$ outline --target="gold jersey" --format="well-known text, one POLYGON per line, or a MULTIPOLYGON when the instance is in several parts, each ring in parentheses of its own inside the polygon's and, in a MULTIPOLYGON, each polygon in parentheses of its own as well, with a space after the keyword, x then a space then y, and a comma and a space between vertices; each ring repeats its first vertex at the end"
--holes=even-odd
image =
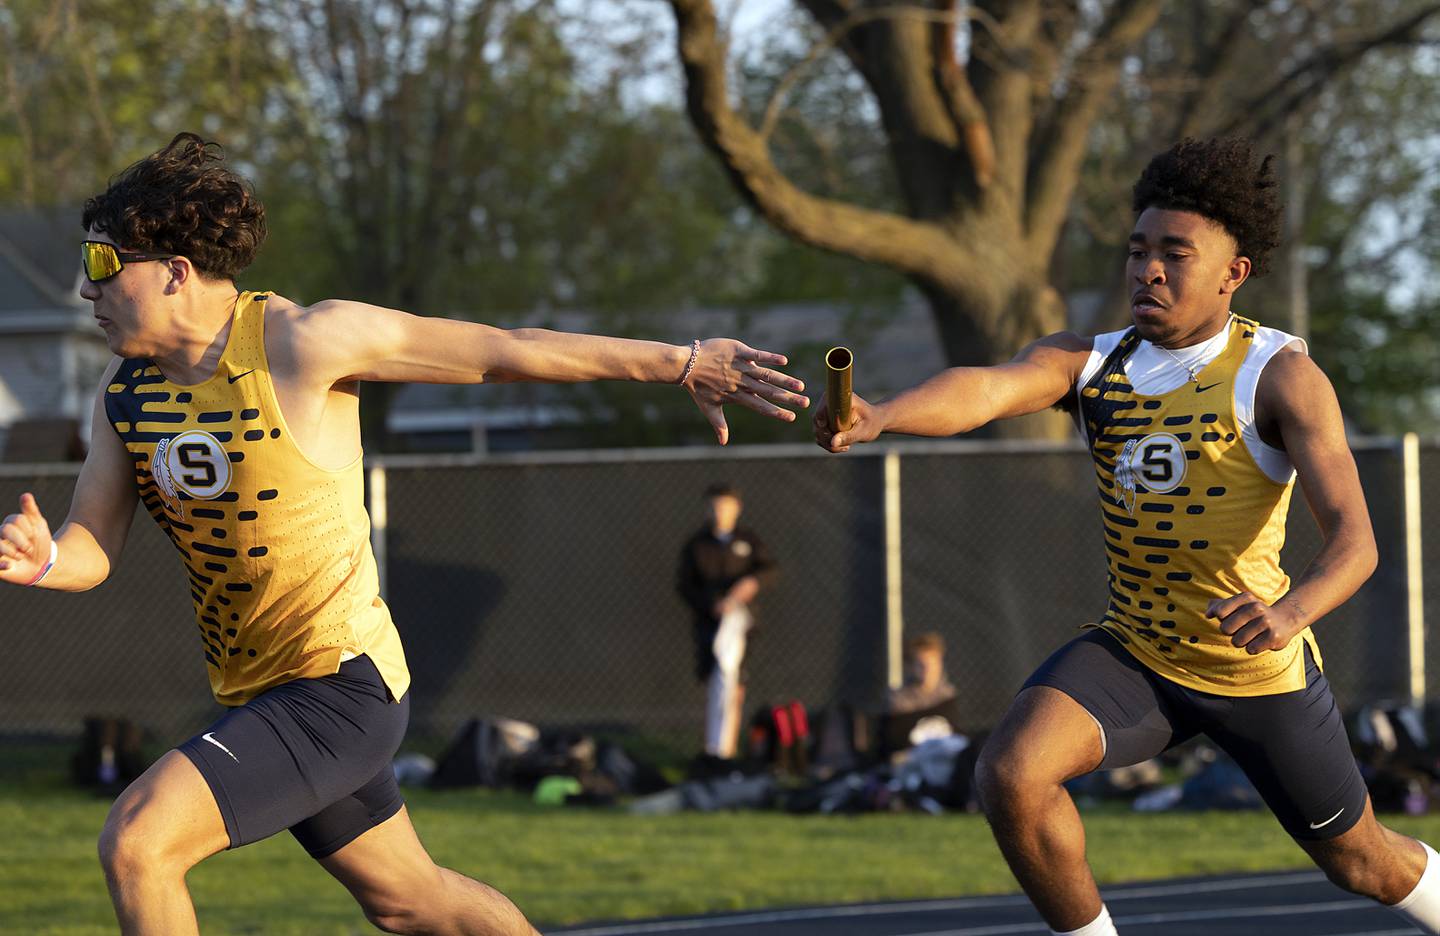
POLYGON ((104 395, 107 417, 135 462, 136 482, 142 503, 176 547, 187 573, 212 691, 222 705, 241 705, 273 686, 297 679, 334 674, 345 659, 368 653, 397 701, 408 690, 409 678, 399 635, 379 594, 377 566, 369 543, 369 519, 364 507, 362 459, 336 471, 318 467, 303 454, 290 434, 273 389, 264 344, 266 293, 243 292, 238 299, 225 349, 213 377, 193 387, 172 383, 148 359, 124 359, 104 395))
POLYGON ((1137 393, 1126 374, 1125 363, 1142 342, 1133 329, 1124 334, 1093 375, 1080 386, 1080 414, 1096 470, 1109 575, 1110 604, 1098 626, 1113 634, 1140 663, 1182 686, 1225 696, 1260 696, 1305 688, 1302 642, 1309 643, 1318 664, 1321 657, 1308 628, 1281 650, 1252 655, 1234 646, 1206 611, 1210 601, 1249 591, 1268 604, 1287 593, 1291 581, 1278 562, 1294 483, 1293 470, 1283 482, 1261 468, 1251 446, 1261 447, 1253 426, 1253 399, 1260 366, 1290 338, 1270 329, 1264 356, 1252 354, 1260 325, 1233 315, 1223 351, 1178 388, 1154 396, 1137 393))

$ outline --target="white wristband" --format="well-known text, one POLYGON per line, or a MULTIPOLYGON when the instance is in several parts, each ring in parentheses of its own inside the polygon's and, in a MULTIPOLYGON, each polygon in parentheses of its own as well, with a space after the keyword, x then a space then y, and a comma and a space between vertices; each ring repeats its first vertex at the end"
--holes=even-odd
POLYGON ((52 538, 49 560, 34 579, 27 583, 27 587, 33 587, 39 585, 50 572, 56 564, 58 557, 58 545, 52 538))

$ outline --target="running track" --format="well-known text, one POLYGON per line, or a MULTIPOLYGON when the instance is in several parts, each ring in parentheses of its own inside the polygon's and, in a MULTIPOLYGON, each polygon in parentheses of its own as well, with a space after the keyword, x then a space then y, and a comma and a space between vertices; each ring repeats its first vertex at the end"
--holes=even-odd
MULTIPOLYGON (((1310 872, 1186 879, 1104 888, 1104 897, 1122 936, 1418 936, 1419 932, 1394 913, 1334 887, 1318 872, 1310 872)), ((1022 895, 1012 895, 794 909, 546 929, 553 936, 813 936, 1045 936, 1049 932, 1022 895)))

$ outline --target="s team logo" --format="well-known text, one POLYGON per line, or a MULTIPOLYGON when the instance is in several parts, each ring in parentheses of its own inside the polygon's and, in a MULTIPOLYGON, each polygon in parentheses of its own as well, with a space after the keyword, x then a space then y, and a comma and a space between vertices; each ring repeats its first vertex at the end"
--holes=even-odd
POLYGON ((222 445, 212 434, 199 430, 190 430, 158 443, 152 461, 152 473, 157 487, 166 503, 177 516, 184 517, 181 494, 195 500, 211 500, 224 493, 229 487, 232 477, 231 463, 222 445))
POLYGON ((1133 517, 1137 488, 1141 485, 1151 493, 1163 493, 1173 490, 1181 484, 1186 474, 1188 463, 1183 445, 1175 435, 1165 432, 1151 434, 1139 439, 1128 439, 1116 463, 1115 478, 1115 495, 1128 512, 1133 517))

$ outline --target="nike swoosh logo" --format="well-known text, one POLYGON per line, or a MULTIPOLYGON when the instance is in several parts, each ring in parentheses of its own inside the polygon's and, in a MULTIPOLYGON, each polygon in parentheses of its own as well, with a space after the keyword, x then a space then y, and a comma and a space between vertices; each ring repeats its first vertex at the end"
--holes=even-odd
POLYGON ((1195 390, 1197 393, 1201 393, 1220 385, 1224 381, 1202 386, 1197 383, 1195 390))
POLYGON ((1313 830, 1319 829, 1327 825, 1336 820, 1339 816, 1345 812, 1345 808, 1343 808, 1333 816, 1323 822, 1317 823, 1310 823, 1309 828, 1313 830))
POLYGON ((224 745, 213 737, 213 733, 208 733, 202 734, 202 739, 214 745, 223 751, 238 764, 238 758, 224 745))
POLYGON ((228 382, 232 384, 244 377, 254 372, 254 368, 241 374, 234 376, 228 378, 228 382))

